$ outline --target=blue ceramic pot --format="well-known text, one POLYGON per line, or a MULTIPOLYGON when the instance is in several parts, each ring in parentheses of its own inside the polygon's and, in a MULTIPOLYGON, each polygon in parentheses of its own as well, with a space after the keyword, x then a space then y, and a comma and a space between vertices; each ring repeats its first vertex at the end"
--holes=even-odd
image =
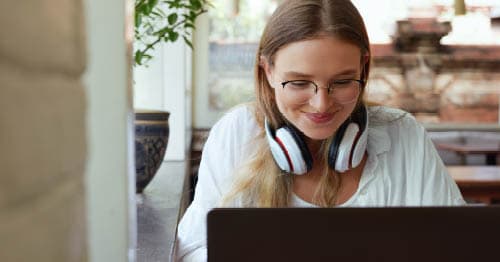
POLYGON ((136 182, 136 192, 140 194, 153 178, 162 163, 167 148, 169 133, 169 126, 168 124, 169 112, 149 110, 135 110, 135 148, 136 182))

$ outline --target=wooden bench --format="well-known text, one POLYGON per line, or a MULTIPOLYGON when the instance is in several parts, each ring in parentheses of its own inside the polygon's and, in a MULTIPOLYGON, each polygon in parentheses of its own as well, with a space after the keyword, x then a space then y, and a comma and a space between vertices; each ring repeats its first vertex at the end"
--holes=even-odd
POLYGON ((447 166, 447 170, 456 182, 463 196, 467 200, 472 200, 481 202, 487 204, 495 203, 500 200, 500 166, 447 166))
POLYGON ((454 152, 459 155, 460 155, 461 159, 461 164, 464 165, 466 164, 466 159, 467 155, 486 155, 486 165, 490 165, 497 166, 497 156, 500 155, 500 141, 494 141, 496 142, 491 141, 490 143, 475 144, 471 145, 452 143, 436 143, 436 148, 439 149, 446 150, 454 152))
POLYGON ((495 165, 500 162, 500 158, 496 156, 500 150, 500 130, 492 131, 473 131, 469 130, 455 131, 428 131, 429 136, 436 146, 436 148, 441 158, 446 165, 495 165))

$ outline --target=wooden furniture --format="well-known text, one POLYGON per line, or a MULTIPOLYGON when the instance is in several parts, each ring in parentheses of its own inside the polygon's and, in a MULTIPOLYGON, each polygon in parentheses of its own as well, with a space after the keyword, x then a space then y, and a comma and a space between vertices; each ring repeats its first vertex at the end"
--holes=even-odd
POLYGON ((483 203, 490 204, 493 202, 500 201, 500 166, 447 166, 448 173, 453 177, 461 191, 464 198, 479 201, 483 203))
POLYGON ((497 155, 500 155, 500 141, 494 143, 474 144, 468 144, 446 143, 436 143, 436 148, 446 150, 452 151, 460 155, 462 159, 462 164, 465 165, 465 156, 472 154, 478 154, 486 156, 486 164, 489 165, 493 165, 493 166, 497 165, 497 155))

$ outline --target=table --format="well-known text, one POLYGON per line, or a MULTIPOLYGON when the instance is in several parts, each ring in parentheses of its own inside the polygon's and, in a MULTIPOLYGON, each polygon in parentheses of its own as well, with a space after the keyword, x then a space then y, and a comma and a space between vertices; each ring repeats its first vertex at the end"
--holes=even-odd
POLYGON ((500 166, 447 166, 448 173, 450 174, 457 184, 465 198, 477 200, 484 203, 489 204, 496 200, 500 200, 500 166))
POLYGON ((475 144, 469 144, 447 143, 436 143, 436 148, 446 150, 452 151, 460 155, 462 159, 462 164, 465 164, 465 159, 466 155, 475 154, 480 154, 486 156, 486 165, 497 165, 497 155, 500 155, 500 141, 498 142, 487 143, 475 144))
POLYGON ((162 261, 171 261, 178 222, 186 207, 185 202, 189 195, 185 188, 188 184, 187 182, 189 166, 187 161, 164 161, 154 178, 141 194, 136 194, 137 212, 137 262, 162 261))

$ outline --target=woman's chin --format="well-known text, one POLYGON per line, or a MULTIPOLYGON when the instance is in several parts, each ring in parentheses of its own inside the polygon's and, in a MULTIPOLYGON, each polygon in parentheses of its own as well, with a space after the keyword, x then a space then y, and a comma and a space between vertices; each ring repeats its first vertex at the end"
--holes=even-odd
POLYGON ((314 140, 323 140, 328 138, 333 135, 334 131, 311 131, 307 131, 303 134, 308 138, 314 140))
POLYGON ((302 126, 304 128, 300 128, 304 135, 313 140, 322 140, 326 139, 330 137, 335 133, 338 128, 338 126, 334 123, 330 123, 329 125, 321 126, 306 125, 302 126))

